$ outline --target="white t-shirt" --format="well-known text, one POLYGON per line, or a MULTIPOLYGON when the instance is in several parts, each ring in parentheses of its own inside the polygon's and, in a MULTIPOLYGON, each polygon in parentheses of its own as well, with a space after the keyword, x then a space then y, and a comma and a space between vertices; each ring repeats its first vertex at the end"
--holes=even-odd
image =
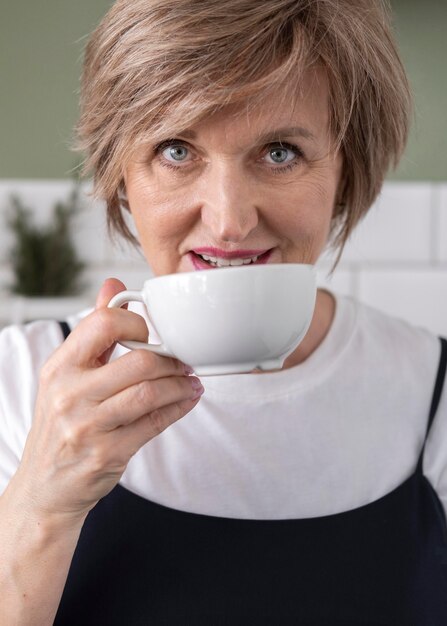
MULTIPOLYGON (((273 373, 202 377, 205 392, 195 409, 140 449, 130 461, 120 481, 123 487, 151 501, 179 510, 225 517, 260 519, 310 518, 347 511, 377 500, 397 487, 413 473, 423 444, 440 354, 440 343, 437 336, 346 297, 333 294, 336 299, 336 312, 330 330, 316 351, 302 363, 290 369, 273 373)), ((32 421, 40 367, 62 340, 60 327, 55 321, 39 321, 27 325, 6 327, 0 334, 0 494, 17 468, 32 421)), ((425 448, 423 470, 447 510, 447 394, 445 390, 425 448)), ((88 311, 67 319, 73 328, 88 311)), ((112 358, 119 358, 126 350, 118 345, 112 358)), ((142 314, 141 305, 135 304, 130 308, 142 314)))

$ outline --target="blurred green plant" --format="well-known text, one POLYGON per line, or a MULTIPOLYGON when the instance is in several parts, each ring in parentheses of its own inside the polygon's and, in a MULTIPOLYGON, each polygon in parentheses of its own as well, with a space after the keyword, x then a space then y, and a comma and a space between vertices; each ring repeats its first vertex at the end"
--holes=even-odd
POLYGON ((10 205, 8 209, 7 224, 14 235, 15 241, 9 255, 15 278, 14 283, 8 286, 10 292, 27 296, 66 296, 77 295, 83 292, 86 286, 81 280, 82 274, 86 266, 79 258, 71 237, 72 220, 82 209, 80 194, 80 183, 76 180, 66 202, 60 201, 55 204, 52 217, 45 227, 37 227, 33 222, 31 210, 25 206, 16 193, 10 197, 10 205))

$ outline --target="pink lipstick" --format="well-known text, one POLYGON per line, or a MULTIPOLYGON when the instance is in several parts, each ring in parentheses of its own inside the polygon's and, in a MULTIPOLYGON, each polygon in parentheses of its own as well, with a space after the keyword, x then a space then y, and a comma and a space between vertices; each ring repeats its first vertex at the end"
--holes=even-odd
POLYGON ((272 253, 273 249, 265 250, 239 250, 230 252, 208 247, 209 248, 197 248, 189 252, 189 257, 195 270, 214 269, 224 267, 231 267, 263 264, 267 263, 272 253), (240 263, 232 265, 228 264, 231 260, 238 259, 246 261, 251 258, 256 258, 256 260, 244 263, 240 263), (218 265, 214 259, 221 259, 229 262, 224 265, 218 265), (212 258, 214 260, 204 259, 201 255, 212 258))
POLYGON ((258 257, 264 254, 270 250, 263 249, 256 249, 258 250, 251 249, 227 251, 212 247, 202 247, 200 248, 196 248, 192 250, 195 254, 206 255, 212 257, 227 259, 242 258, 246 258, 258 256, 258 257))

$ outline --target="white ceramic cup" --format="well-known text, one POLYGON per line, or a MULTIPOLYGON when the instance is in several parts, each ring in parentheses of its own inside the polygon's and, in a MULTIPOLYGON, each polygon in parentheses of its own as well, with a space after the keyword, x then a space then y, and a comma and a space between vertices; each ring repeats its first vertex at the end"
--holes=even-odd
POLYGON ((314 311, 316 296, 316 271, 313 265, 287 263, 218 268, 213 270, 171 274, 147 279, 141 291, 123 291, 112 298, 108 307, 119 307, 131 301, 144 302, 149 318, 161 340, 161 345, 134 341, 119 341, 124 346, 131 349, 146 349, 161 355, 174 357, 191 366, 196 374, 202 376, 249 372, 256 368, 263 370, 280 369, 286 358, 299 344, 308 330, 314 311))

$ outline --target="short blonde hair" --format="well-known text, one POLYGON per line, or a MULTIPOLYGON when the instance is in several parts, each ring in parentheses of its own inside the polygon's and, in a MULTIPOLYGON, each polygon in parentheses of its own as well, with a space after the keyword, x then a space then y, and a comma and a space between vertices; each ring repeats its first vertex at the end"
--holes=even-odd
POLYGON ((307 68, 317 64, 324 66, 328 77, 330 98, 330 128, 336 148, 342 150, 344 167, 338 202, 334 210, 331 233, 332 246, 339 249, 337 261, 351 232, 376 199, 390 166, 396 166, 406 144, 411 113, 411 98, 408 82, 393 39, 390 8, 381 0, 210 0, 117 0, 91 36, 86 49, 81 88, 81 114, 77 129, 77 148, 85 153, 84 173, 93 173, 95 196, 106 200, 109 227, 136 243, 123 218, 123 208, 128 208, 124 189, 123 172, 138 145, 172 136, 173 129, 180 130, 193 125, 212 113, 230 104, 240 104, 292 83, 299 86, 300 75, 307 68))

